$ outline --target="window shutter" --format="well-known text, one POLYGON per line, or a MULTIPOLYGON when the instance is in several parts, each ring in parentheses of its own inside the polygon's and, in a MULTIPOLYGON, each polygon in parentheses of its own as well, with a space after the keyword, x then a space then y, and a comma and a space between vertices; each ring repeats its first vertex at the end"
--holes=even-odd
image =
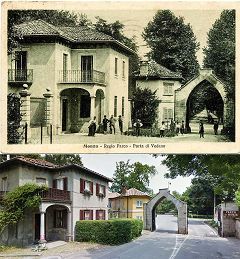
POLYGON ((99 210, 96 210, 96 220, 99 220, 99 210))
POLYGON ((79 215, 80 220, 84 220, 84 210, 80 210, 80 217, 79 215))
POLYGON ((98 197, 99 193, 99 185, 100 184, 96 183, 96 194, 98 197))
POLYGON ((52 188, 55 188, 56 190, 57 186, 57 179, 53 179, 52 188))
POLYGON ((63 180, 63 189, 66 191, 68 191, 68 179, 66 176, 63 180))
POLYGON ((103 190, 104 198, 106 195, 106 186, 104 186, 103 190))
POLYGON ((93 193, 93 182, 90 182, 90 189, 92 195, 93 193))
POLYGON ((90 210, 90 220, 93 220, 93 210, 90 210))
POLYGON ((83 193, 84 191, 85 185, 85 181, 82 179, 80 179, 80 193, 83 193))

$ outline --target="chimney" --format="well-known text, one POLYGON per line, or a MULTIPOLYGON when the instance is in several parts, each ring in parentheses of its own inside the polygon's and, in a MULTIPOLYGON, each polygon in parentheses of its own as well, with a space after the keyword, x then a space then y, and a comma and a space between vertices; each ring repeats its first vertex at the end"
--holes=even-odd
POLYGON ((142 61, 144 60, 140 61, 140 76, 147 76, 148 74, 148 61, 142 61))

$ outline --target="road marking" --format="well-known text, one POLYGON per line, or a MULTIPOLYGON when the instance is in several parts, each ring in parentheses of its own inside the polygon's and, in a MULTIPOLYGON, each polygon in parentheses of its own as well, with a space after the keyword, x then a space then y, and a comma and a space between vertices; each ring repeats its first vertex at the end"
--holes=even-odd
POLYGON ((178 242, 178 235, 176 235, 176 243, 173 251, 170 257, 168 258, 170 259, 174 259, 177 255, 182 247, 186 240, 187 240, 189 236, 188 234, 182 242, 178 242))

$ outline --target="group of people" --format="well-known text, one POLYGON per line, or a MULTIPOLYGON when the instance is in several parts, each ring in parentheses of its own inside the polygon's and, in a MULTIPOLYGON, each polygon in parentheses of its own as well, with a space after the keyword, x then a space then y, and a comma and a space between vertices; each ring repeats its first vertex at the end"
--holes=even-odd
MULTIPOLYGON (((114 133, 114 134, 116 133, 116 129, 115 126, 116 120, 113 116, 112 114, 109 120, 105 114, 104 117, 102 121, 103 129, 104 134, 107 134, 108 130, 108 126, 109 128, 110 134, 114 133)), ((94 116, 94 118, 90 121, 89 126, 89 132, 88 136, 95 136, 97 125, 96 116, 94 116)), ((122 135, 123 133, 123 120, 121 115, 118 116, 118 121, 119 129, 122 135)))
MULTIPOLYGON (((185 125, 183 120, 180 124, 178 120, 176 122, 172 119, 171 118, 170 127, 170 132, 172 133, 176 133, 177 136, 179 133, 183 135, 185 131, 185 125)), ((165 122, 163 121, 160 127, 160 137, 164 137, 164 133, 167 128, 165 122)))

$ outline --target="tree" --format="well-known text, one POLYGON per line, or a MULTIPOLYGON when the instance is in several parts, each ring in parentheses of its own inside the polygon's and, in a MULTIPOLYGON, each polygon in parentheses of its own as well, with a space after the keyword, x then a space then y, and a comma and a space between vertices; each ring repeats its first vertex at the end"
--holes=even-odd
POLYGON ((110 189, 112 192, 116 192, 121 193, 123 188, 128 188, 126 189, 135 188, 139 190, 151 194, 152 194, 152 191, 149 187, 149 183, 150 177, 154 176, 157 172, 155 167, 154 166, 150 166, 146 164, 142 164, 139 162, 135 162, 134 164, 130 164, 130 163, 129 159, 127 162, 121 161, 118 163, 116 163, 116 168, 115 172, 113 176, 113 181, 112 185, 110 189))
POLYGON ((80 155, 76 154, 46 154, 44 157, 45 160, 54 164, 58 165, 75 164, 82 166, 83 166, 83 164, 80 155))
POLYGON ((215 194, 218 194, 221 200, 233 200, 235 192, 240 184, 240 164, 239 155, 167 155, 162 162, 162 164, 168 166, 169 172, 165 176, 169 178, 175 178, 180 175, 181 176, 188 176, 192 175, 196 177, 212 177, 213 186, 215 194))
POLYGON ((21 104, 20 97, 13 93, 9 93, 7 97, 7 140, 8 144, 19 144, 22 140, 23 138, 21 129, 21 125, 22 115, 20 112, 20 108, 21 104))
POLYGON ((205 55, 204 60, 204 66, 208 68, 212 68, 217 76, 223 80, 226 85, 227 97, 233 100, 235 96, 235 10, 224 10, 221 14, 220 18, 216 20, 212 27, 208 33, 207 47, 205 47, 203 51, 205 55))
POLYGON ((169 10, 161 10, 156 13, 152 21, 149 22, 143 33, 143 38, 147 43, 151 50, 149 53, 149 57, 156 61, 158 63, 162 65, 175 72, 181 72, 185 82, 194 76, 197 72, 199 68, 199 65, 196 57, 196 53, 199 48, 199 43, 198 43, 190 25, 184 23, 184 17, 177 17, 169 10))
POLYGON ((159 101, 156 95, 156 91, 152 92, 151 90, 146 88, 144 89, 137 88, 134 94, 133 99, 134 105, 132 111, 132 117, 133 121, 135 121, 140 118, 142 122, 144 127, 152 127, 153 125, 156 121, 158 114, 158 109, 159 101))
POLYGON ((192 179, 192 183, 183 194, 183 199, 186 203, 187 201, 189 211, 194 214, 207 215, 211 215, 213 214, 214 206, 214 187, 215 183, 214 179, 211 175, 207 174, 208 175, 199 176, 192 179))

